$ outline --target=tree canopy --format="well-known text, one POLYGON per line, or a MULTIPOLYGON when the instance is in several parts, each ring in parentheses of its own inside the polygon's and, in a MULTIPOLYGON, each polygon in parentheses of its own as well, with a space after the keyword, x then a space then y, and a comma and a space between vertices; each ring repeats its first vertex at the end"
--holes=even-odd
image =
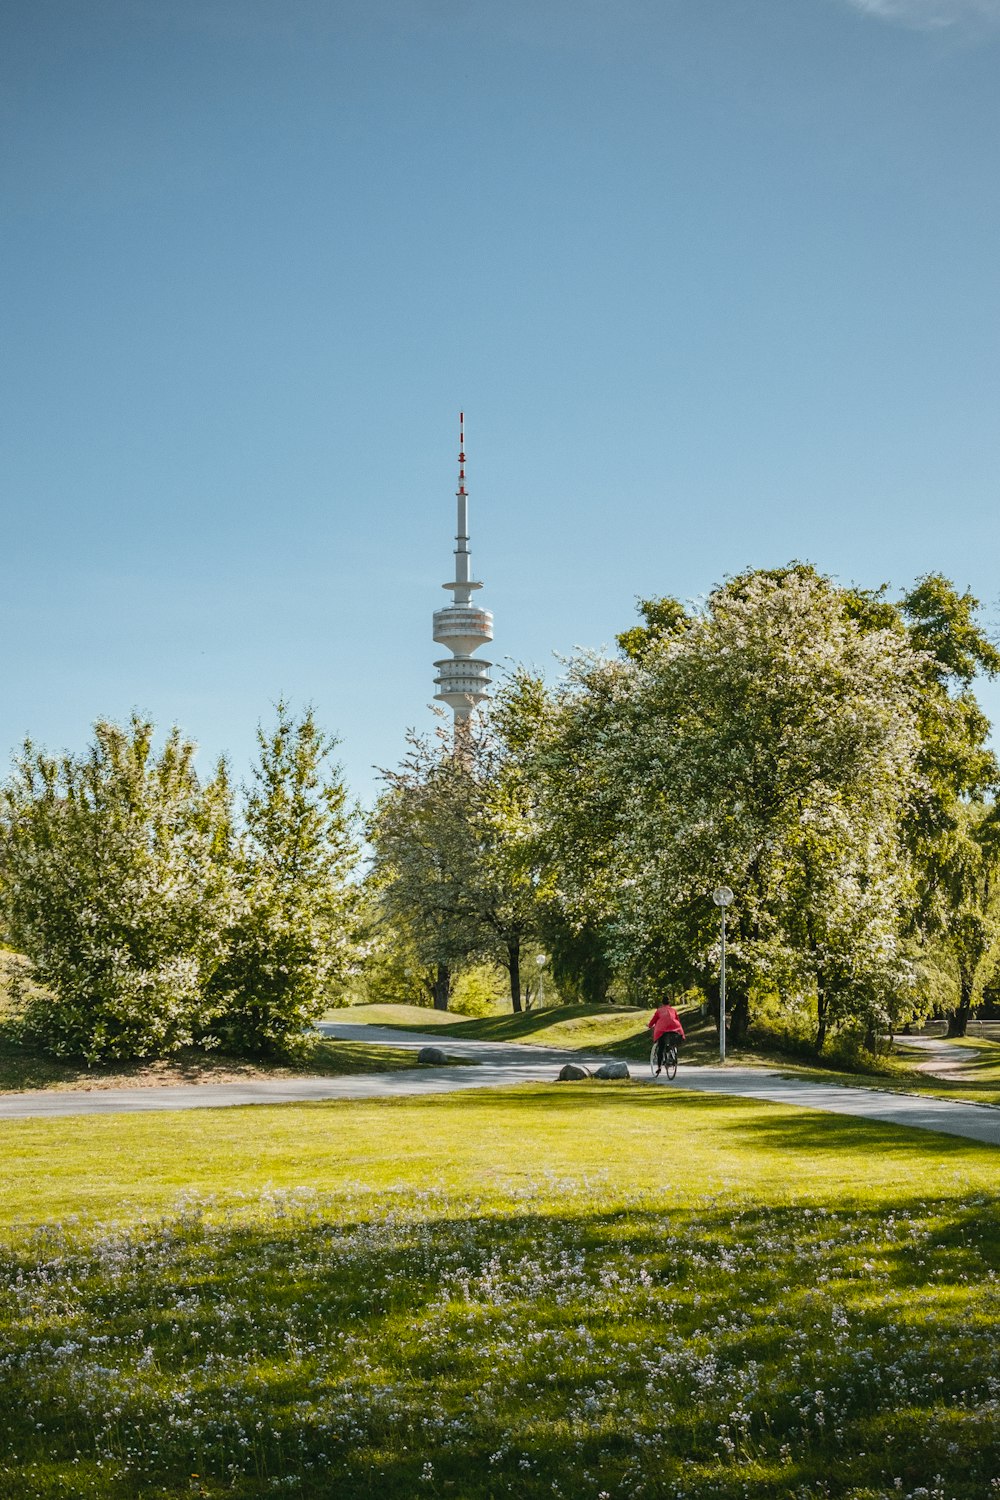
POLYGON ((431 737, 412 736, 402 765, 387 772, 366 826, 373 858, 362 889, 352 879, 358 856, 347 789, 311 709, 297 718, 280 702, 274 727, 260 730, 252 784, 235 792, 223 762, 202 782, 194 770, 194 746, 174 729, 157 750, 152 726, 136 716, 127 727, 99 722, 86 753, 53 757, 26 743, 0 796, 0 893, 8 938, 31 959, 46 1002, 30 1007, 25 1023, 48 1050, 102 1059, 167 1052, 192 1042, 263 1052, 301 1033, 363 964, 397 995, 425 989, 445 1008, 456 973, 483 998, 483 964, 506 971, 513 1009, 528 1002, 521 963, 540 947, 562 998, 643 1001, 696 988, 718 1012, 719 923, 710 892, 725 883, 737 894, 729 919, 729 999, 734 1043, 764 1014, 810 1016, 814 1046, 850 1032, 872 1046, 902 1020, 946 1004, 956 1033, 994 980, 1000 951, 998 765, 975 682, 1000 670, 1000 652, 980 624, 977 599, 939 574, 927 574, 901 595, 841 585, 801 561, 728 578, 696 607, 667 596, 638 601, 639 623, 619 633, 617 654, 577 653, 556 685, 515 667, 472 720, 431 737))
POLYGON ((253 784, 237 806, 224 762, 203 784, 194 770, 195 745, 174 728, 157 751, 153 724, 135 716, 127 727, 99 721, 86 752, 53 757, 26 743, 0 796, 0 886, 6 938, 30 959, 38 989, 23 1018, 24 1035, 57 1056, 77 1055, 98 1062, 168 1054, 192 1043, 260 1052, 295 1037, 331 1001, 350 954, 351 869, 356 858, 342 780, 322 767, 333 745, 321 735, 310 710, 298 721, 279 703, 275 730, 259 733, 260 759, 253 784))

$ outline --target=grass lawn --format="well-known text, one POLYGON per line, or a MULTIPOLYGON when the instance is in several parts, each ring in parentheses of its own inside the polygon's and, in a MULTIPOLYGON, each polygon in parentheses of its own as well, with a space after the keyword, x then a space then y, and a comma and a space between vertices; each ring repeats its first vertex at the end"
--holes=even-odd
POLYGON ((409 1004, 377 1003, 333 1008, 324 1015, 323 1020, 329 1022, 349 1022, 355 1024, 393 1025, 413 1030, 424 1031, 436 1030, 441 1026, 453 1026, 462 1019, 453 1013, 409 1004))
POLYGON ((0 1124, 0 1311, 6 1329, 0 1357, 0 1494, 33 1500, 166 1496, 453 1497, 667 1497, 671 1500, 978 1500, 1000 1493, 1000 1222, 995 1149, 952 1138, 740 1100, 615 1085, 543 1086, 415 1099, 10 1122, 0 1124))
MULTIPOLYGON (((940 1097, 963 1099, 991 1105, 1000 1105, 1000 1043, 990 1039, 968 1037, 950 1040, 943 1044, 951 1055, 951 1060, 943 1065, 935 1065, 935 1076, 924 1073, 917 1074, 919 1090, 940 1097)), ((913 1055, 903 1051, 904 1060, 913 1055)))
POLYGON ((288 1056, 272 1062, 262 1062, 192 1049, 162 1059, 90 1068, 82 1062, 53 1059, 16 1045, 0 1031, 0 1093, 36 1090, 80 1090, 232 1082, 261 1077, 326 1076, 380 1072, 415 1067, 414 1051, 358 1042, 344 1042, 311 1037, 288 1056))

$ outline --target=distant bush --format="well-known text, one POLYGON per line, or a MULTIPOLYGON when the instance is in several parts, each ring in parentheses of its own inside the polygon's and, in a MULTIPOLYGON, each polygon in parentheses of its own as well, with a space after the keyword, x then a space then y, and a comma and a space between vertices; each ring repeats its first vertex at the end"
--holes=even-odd
POLYGON ((827 1038, 821 1053, 817 1055, 815 1043, 815 1020, 810 1027, 802 1015, 792 1012, 788 1017, 774 1018, 754 1023, 749 1039, 750 1046, 768 1048, 813 1065, 819 1064, 834 1070, 857 1073, 877 1073, 886 1071, 890 1044, 888 1037, 878 1038, 875 1047, 868 1045, 870 1039, 862 1022, 846 1022, 827 1038))
POLYGON ((453 980, 449 1002, 449 1009, 459 1015, 470 1017, 480 1017, 488 1015, 501 1008, 504 996, 503 981, 496 969, 488 965, 481 965, 460 974, 453 980))

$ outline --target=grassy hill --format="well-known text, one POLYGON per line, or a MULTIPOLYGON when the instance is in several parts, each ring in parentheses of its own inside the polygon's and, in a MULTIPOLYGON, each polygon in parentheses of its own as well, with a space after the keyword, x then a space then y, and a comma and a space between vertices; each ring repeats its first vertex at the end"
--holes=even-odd
MULTIPOLYGON (((645 1026, 651 1012, 648 1008, 582 1005, 553 1007, 514 1014, 510 1012, 466 1019, 442 1012, 407 1006, 362 1006, 328 1012, 326 1020, 381 1023, 412 1031, 433 1030, 440 1036, 597 1051, 644 1060, 649 1054, 649 1036, 645 1026)), ((699 1019, 697 1011, 681 1012, 682 1023, 699 1053, 713 1027, 699 1019)))

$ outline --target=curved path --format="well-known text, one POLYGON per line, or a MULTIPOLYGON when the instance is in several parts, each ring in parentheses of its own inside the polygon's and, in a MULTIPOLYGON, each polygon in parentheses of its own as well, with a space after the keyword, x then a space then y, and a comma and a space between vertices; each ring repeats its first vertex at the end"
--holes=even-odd
MULTIPOLYGON (((551 1082, 562 1062, 573 1061, 598 1066, 606 1056, 534 1046, 467 1040, 374 1026, 330 1023, 319 1028, 326 1036, 416 1050, 429 1044, 478 1064, 325 1078, 317 1077, 248 1080, 239 1083, 91 1091, 45 1091, 0 1095, 0 1119, 110 1113, 420 1095, 481 1088, 496 1088, 524 1082, 551 1082)), ((1000 1108, 787 1078, 769 1070, 744 1068, 682 1067, 677 1082, 654 1081, 637 1069, 637 1079, 649 1086, 690 1090, 757 1099, 824 1112, 945 1133, 1000 1146, 1000 1108)))
POLYGON ((893 1038, 896 1046, 904 1052, 909 1050, 914 1067, 918 1070, 945 1079, 960 1081, 978 1066, 993 1060, 1000 1061, 1000 1054, 993 1054, 991 1048, 983 1049, 981 1037, 970 1035, 964 1038, 948 1039, 942 1037, 923 1035, 898 1035, 893 1038))

